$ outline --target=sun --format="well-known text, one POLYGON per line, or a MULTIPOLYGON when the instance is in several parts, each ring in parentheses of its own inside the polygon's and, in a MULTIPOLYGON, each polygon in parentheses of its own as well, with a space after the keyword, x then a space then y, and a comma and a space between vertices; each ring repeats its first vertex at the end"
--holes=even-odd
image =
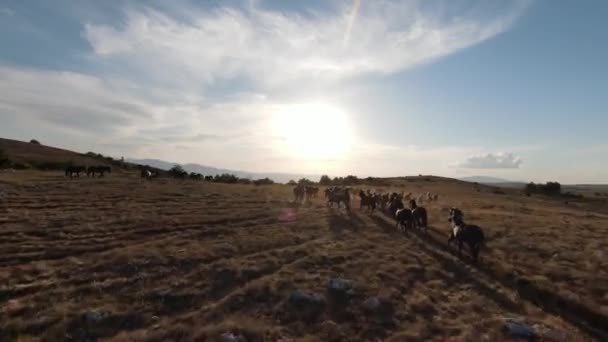
POLYGON ((272 121, 274 134, 281 137, 280 148, 286 152, 300 158, 309 159, 337 159, 345 157, 350 150, 353 142, 353 135, 351 126, 346 112, 338 107, 323 103, 308 103, 283 106, 274 113, 272 121))

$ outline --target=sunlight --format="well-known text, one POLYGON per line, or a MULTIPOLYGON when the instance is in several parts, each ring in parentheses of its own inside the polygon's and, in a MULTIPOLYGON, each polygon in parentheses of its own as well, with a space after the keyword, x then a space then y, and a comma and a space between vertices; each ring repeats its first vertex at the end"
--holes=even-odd
POLYGON ((308 159, 336 159, 345 157, 348 153, 353 142, 353 136, 348 117, 344 111, 337 107, 322 103, 310 103, 306 104, 295 104, 283 107, 274 113, 272 121, 274 133, 284 140, 280 147, 284 151, 297 157, 308 159))

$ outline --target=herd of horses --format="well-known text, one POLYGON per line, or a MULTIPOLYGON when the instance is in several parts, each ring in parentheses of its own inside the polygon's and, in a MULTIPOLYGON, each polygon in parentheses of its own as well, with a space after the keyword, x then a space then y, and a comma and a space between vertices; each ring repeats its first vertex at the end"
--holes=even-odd
MULTIPOLYGON (((394 219, 396 229, 401 232, 411 229, 427 233, 428 216, 425 208, 419 205, 424 199, 428 201, 438 201, 438 194, 427 193, 416 198, 410 193, 384 193, 359 190, 360 206, 361 211, 365 208, 372 215, 377 208, 394 219), (404 200, 408 203, 408 208, 404 204, 404 200)), ((451 225, 450 235, 448 239, 448 247, 455 240, 458 246, 458 254, 462 255, 462 247, 466 244, 469 248, 473 260, 477 261, 481 247, 485 239, 482 229, 478 226, 465 223, 463 211, 454 207, 450 209, 448 221, 451 225)), ((351 209, 351 187, 332 186, 326 188, 324 192, 328 207, 344 207, 349 213, 351 209)), ((86 173, 87 177, 104 177, 105 173, 112 173, 111 166, 97 165, 99 166, 70 166, 65 169, 65 176, 73 178, 75 174, 79 178, 81 173, 86 173)), ((293 190, 296 202, 302 202, 308 199, 316 198, 319 192, 319 188, 314 186, 299 184, 293 190)), ((159 173, 146 169, 141 169, 141 178, 150 178, 157 177, 159 173)), ((198 174, 192 174, 192 178, 203 180, 208 179, 198 174)))
POLYGON ((111 173, 112 171, 111 166, 99 165, 97 166, 91 166, 87 167, 83 166, 68 166, 65 170, 65 177, 70 176, 68 177, 73 178, 75 174, 79 178, 81 173, 86 173, 87 177, 95 177, 96 175, 99 177, 104 177, 105 173, 111 173))
MULTIPOLYGON (((373 214, 377 208, 390 217, 394 218, 396 229, 401 232, 408 230, 418 230, 427 234, 428 217, 427 210, 418 204, 416 199, 410 193, 406 195, 402 193, 383 193, 359 190, 358 194, 360 199, 360 210, 364 209, 373 214), (404 200, 409 204, 407 208, 404 204, 404 200)), ((458 255, 462 256, 462 246, 467 245, 470 251, 472 259, 476 262, 485 239, 484 233, 479 226, 464 223, 464 213, 460 209, 452 207, 449 212, 448 222, 452 225, 448 240, 448 247, 455 241, 458 248, 458 255)), ((347 187, 331 186, 324 190, 326 201, 328 207, 344 207, 349 213, 351 209, 351 188, 347 187)), ((303 201, 317 196, 319 188, 306 185, 298 185, 293 189, 295 201, 303 201)), ((418 196, 418 202, 425 198, 430 201, 438 201, 438 194, 427 194, 418 196)))

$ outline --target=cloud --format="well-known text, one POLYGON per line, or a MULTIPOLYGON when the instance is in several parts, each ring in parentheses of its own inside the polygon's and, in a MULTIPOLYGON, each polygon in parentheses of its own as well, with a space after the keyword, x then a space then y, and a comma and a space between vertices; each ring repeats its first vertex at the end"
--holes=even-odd
POLYGON ((470 7, 441 6, 432 10, 426 9, 417 2, 393 1, 379 1, 363 2, 355 12, 350 1, 340 3, 333 10, 306 15, 296 12, 280 12, 258 7, 223 7, 208 9, 192 9, 190 16, 177 18, 167 13, 148 8, 127 11, 125 25, 106 25, 86 24, 83 34, 93 49, 95 58, 108 63, 120 63, 156 79, 171 83, 180 77, 183 81, 213 83, 233 79, 244 78, 258 86, 266 86, 311 79, 331 81, 368 74, 388 74, 402 71, 484 41, 508 29, 526 6, 524 1, 512 2, 498 9, 485 10, 482 2, 470 7))
POLYGON ((462 168, 481 169, 515 169, 519 168, 522 163, 522 159, 511 153, 489 153, 482 155, 477 155, 468 157, 465 161, 457 165, 462 168))
POLYGON ((45 123, 69 128, 75 131, 119 134, 127 131, 137 123, 149 118, 154 114, 154 109, 139 98, 125 94, 117 84, 95 77, 77 73, 0 67, 0 115, 12 115, 33 117, 45 123))
MULTIPOLYGON (((86 65, 73 68, 81 72, 0 66, 0 134, 16 136, 7 127, 27 127, 43 139, 43 132, 53 132, 53 138, 44 140, 69 149, 76 145, 86 150, 106 149, 98 152, 137 157, 154 157, 180 161, 191 161, 232 168, 258 170, 267 169, 301 171, 292 169, 306 167, 293 157, 276 151, 280 138, 269 127, 272 114, 280 108, 309 100, 312 91, 322 94, 337 94, 349 80, 361 81, 365 76, 394 74, 482 42, 508 30, 527 5, 524 0, 489 6, 483 0, 467 5, 454 5, 452 1, 439 2, 432 9, 416 1, 360 1, 357 8, 351 1, 326 3, 323 10, 280 11, 253 1, 251 6, 229 6, 223 1, 216 7, 168 8, 177 4, 167 5, 164 10, 134 6, 118 10, 126 17, 102 22, 82 19, 82 36, 88 43, 86 65)), ((369 143, 362 142, 360 158, 353 154, 351 160, 331 161, 337 173, 348 169, 379 174, 388 169, 406 173, 408 165, 395 166, 395 156, 407 155, 406 161, 416 169, 430 170, 415 164, 416 160, 437 166, 449 157, 468 155, 463 152, 384 147, 374 150, 369 143), (383 159, 372 165, 366 160, 383 159)), ((310 168, 322 167, 311 162, 310 168)))
POLYGON ((1 7, 0 10, 0 15, 9 16, 13 16, 15 15, 15 11, 13 9, 5 7, 1 7))

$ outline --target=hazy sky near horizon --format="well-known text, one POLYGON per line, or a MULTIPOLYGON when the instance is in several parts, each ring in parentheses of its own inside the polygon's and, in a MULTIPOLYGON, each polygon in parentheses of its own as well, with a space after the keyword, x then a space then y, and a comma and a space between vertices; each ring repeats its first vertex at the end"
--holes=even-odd
POLYGON ((572 1, 527 0, 329 1, 212 0, 206 1, 4 1, 0 2, 0 137, 24 140, 35 138, 46 144, 84 152, 93 151, 118 157, 151 158, 244 170, 340 175, 393 176, 424 173, 450 176, 487 175, 515 180, 558 181, 565 183, 608 183, 608 2, 600 0, 572 1))

